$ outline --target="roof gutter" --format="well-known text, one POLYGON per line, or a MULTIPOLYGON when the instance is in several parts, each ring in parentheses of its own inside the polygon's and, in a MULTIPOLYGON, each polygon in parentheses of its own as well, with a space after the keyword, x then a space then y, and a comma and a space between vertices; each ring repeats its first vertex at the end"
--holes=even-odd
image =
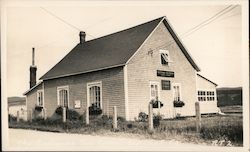
POLYGON ((41 77, 40 80, 49 80, 58 78, 71 76, 75 75, 84 74, 88 73, 93 72, 104 70, 107 70, 108 69, 120 67, 126 65, 124 64, 120 64, 112 66, 96 69, 94 70, 92 70, 81 72, 68 74, 57 76, 45 78, 41 77))

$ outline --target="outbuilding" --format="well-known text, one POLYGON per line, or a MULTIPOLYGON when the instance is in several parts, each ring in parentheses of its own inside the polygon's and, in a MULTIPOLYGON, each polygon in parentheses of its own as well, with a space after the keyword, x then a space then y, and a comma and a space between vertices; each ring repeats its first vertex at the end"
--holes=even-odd
MULTIPOLYGON (((85 111, 86 107, 90 107, 102 110, 102 114, 111 115, 113 106, 117 106, 118 116, 123 117, 127 120, 133 120, 137 119, 140 112, 147 113, 149 101, 160 101, 163 105, 162 107, 154 108, 154 113, 159 113, 166 118, 173 118, 177 116, 195 116, 195 102, 200 101, 201 113, 218 113, 216 91, 216 84, 199 74, 200 69, 191 57, 174 31, 165 17, 160 18, 144 23, 128 29, 95 39, 89 41, 85 41, 86 32, 80 32, 80 43, 75 46, 66 56, 51 69, 40 78, 41 81, 37 84, 32 84, 30 89, 25 92, 27 108, 34 110, 37 105, 47 110, 47 117, 51 117, 58 106, 64 106, 75 110, 81 114, 85 111)), ((31 82, 34 82, 35 74, 31 74, 31 82)), ((37 70, 32 69, 31 73, 37 70)))

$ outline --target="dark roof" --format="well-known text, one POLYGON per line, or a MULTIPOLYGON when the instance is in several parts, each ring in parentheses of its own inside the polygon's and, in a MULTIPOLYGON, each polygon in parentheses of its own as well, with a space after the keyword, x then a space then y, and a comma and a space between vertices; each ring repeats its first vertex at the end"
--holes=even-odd
POLYGON ((43 83, 43 81, 39 81, 37 84, 22 94, 25 95, 26 95, 30 92, 41 84, 43 83))
POLYGON ((160 22, 164 19, 164 23, 174 38, 178 45, 193 67, 198 71, 200 71, 198 67, 194 62, 174 32, 165 19, 165 17, 162 17, 143 24, 138 25, 134 27, 118 32, 105 36, 82 43, 80 43, 73 48, 66 56, 44 75, 39 79, 44 79, 44 80, 84 73, 100 70, 121 66, 125 65, 127 62, 139 48, 160 22))
POLYGON ((197 73, 197 75, 206 80, 210 82, 216 86, 219 86, 214 82, 201 75, 197 73))

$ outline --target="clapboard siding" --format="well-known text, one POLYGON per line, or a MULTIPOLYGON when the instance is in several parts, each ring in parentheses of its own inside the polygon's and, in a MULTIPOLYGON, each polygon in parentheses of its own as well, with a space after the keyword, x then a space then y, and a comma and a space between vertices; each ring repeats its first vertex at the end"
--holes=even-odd
MULTIPOLYGON (((194 104, 196 100, 196 72, 195 70, 175 42, 170 45, 166 46, 168 43, 174 39, 172 37, 163 23, 160 24, 151 35, 130 61, 127 66, 128 84, 128 92, 129 114, 129 119, 133 119, 137 117, 139 112, 147 112, 148 105, 150 98, 150 81, 155 81, 159 82, 160 86, 160 100, 164 103, 164 107, 159 111, 167 117, 175 117, 175 111, 173 107, 173 90, 161 90, 161 80, 169 80, 173 83, 181 83, 181 88, 182 98, 186 105, 181 109, 181 114, 186 116, 187 115, 194 115, 195 110, 194 104), (164 49, 169 51, 171 59, 174 63, 170 63, 170 66, 162 66, 160 61, 160 57, 159 50, 164 49), (157 77, 156 72, 157 70, 174 71, 175 73, 175 78, 157 77), (151 55, 150 51, 153 52, 151 55)), ((155 108, 154 112, 157 113, 158 112, 155 108)))
MULTIPOLYGON (((45 109, 46 107, 48 117, 53 116, 54 112, 57 107, 57 87, 62 86, 69 86, 69 108, 74 109, 74 102, 76 100, 80 100, 81 104, 81 109, 75 109, 77 111, 82 115, 86 108, 87 98, 87 83, 101 81, 102 83, 102 101, 103 113, 105 114, 112 115, 112 106, 117 106, 118 116, 125 117, 125 104, 124 85, 123 76, 124 78, 123 70, 122 66, 117 68, 113 68, 111 69, 94 72, 66 77, 48 80, 44 80, 44 87, 45 109)), ((34 96, 34 93, 29 93, 33 96, 34 96)))

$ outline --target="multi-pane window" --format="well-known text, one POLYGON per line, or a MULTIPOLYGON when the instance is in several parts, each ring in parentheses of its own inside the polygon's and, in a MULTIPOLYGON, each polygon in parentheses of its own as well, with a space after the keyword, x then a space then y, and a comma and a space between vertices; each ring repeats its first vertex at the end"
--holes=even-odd
POLYGON ((44 103, 43 98, 43 90, 38 90, 37 93, 37 106, 43 106, 43 101, 44 103))
POLYGON ((215 99, 215 92, 213 91, 198 91, 198 101, 214 101, 215 99))
POLYGON ((181 99, 180 88, 180 84, 173 84, 174 97, 174 101, 180 101, 181 99))
POLYGON ((88 101, 89 107, 98 108, 100 108, 101 110, 102 106, 102 83, 100 82, 95 82, 91 83, 88 83, 87 86, 88 92, 87 90, 88 96, 88 101))
POLYGON ((207 91, 207 101, 214 101, 215 100, 214 93, 213 91, 207 91))
POLYGON ((89 88, 89 95, 90 105, 93 106, 98 107, 96 108, 101 108, 101 99, 100 86, 93 86, 89 88))
POLYGON ((162 90, 171 90, 171 88, 170 81, 168 80, 163 80, 161 81, 162 85, 162 90))
POLYGON ((58 105, 65 107, 68 107, 69 105, 68 106, 69 102, 69 91, 68 86, 63 86, 65 87, 58 87, 57 89, 58 101, 58 105))

